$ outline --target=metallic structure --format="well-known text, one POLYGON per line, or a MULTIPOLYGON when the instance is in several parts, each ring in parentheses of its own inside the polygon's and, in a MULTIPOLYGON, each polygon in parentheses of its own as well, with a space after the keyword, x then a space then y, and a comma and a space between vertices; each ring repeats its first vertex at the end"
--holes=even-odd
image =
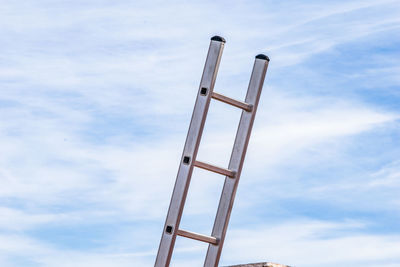
POLYGON ((204 265, 206 267, 214 267, 218 266, 219 261, 237 188, 247 148, 257 108, 269 61, 268 57, 261 54, 256 56, 245 101, 238 101, 214 92, 213 91, 220 61, 225 42, 224 37, 214 36, 211 41, 200 85, 181 160, 160 244, 156 260, 155 267, 165 267, 169 266, 177 235, 208 243, 209 245, 204 265), (194 166, 200 168, 226 176, 211 236, 194 233, 179 228, 185 202, 194 166), (239 124, 228 168, 222 168, 200 161, 196 159, 199 146, 211 98, 243 109, 239 124))

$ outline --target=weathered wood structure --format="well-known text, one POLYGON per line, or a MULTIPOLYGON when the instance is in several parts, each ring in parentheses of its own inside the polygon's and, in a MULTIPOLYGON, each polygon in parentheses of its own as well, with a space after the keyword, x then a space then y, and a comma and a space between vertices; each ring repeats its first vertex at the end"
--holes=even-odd
POLYGON ((277 264, 278 263, 265 262, 260 262, 262 263, 258 263, 242 264, 230 266, 226 266, 229 267, 291 267, 287 265, 277 264))

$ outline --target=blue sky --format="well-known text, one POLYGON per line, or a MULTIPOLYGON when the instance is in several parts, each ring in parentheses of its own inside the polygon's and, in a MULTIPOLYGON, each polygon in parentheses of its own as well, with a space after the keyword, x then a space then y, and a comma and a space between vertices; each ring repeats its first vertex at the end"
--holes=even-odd
MULTIPOLYGON (((0 16, 0 223, 0 266, 153 266, 209 43, 210 37, 217 34, 227 38, 215 91, 243 100, 255 55, 264 52, 271 60, 221 260, 221 265, 268 261, 300 266, 400 266, 400 92, 400 2, 393 1, 167 1, 1 1, 0 16)), ((223 177, 195 169, 181 227, 205 234, 210 234, 223 182, 223 177)), ((212 102, 198 158, 222 166, 227 166, 240 112, 221 103, 212 102)), ((171 266, 202 266, 206 245, 194 241, 178 238, 171 266)))

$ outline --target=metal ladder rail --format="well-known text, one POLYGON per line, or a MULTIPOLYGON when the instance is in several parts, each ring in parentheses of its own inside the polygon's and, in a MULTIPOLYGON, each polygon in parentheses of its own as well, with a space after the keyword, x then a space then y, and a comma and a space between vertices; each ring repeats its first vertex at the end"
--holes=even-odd
POLYGON ((252 106, 252 110, 243 110, 240 120, 233 148, 229 164, 228 169, 236 173, 235 177, 226 176, 213 228, 211 235, 219 240, 219 244, 209 244, 204 265, 206 267, 217 267, 219 262, 228 225, 242 169, 252 129, 253 124, 265 77, 269 61, 269 57, 259 54, 261 55, 256 56, 245 101, 247 104, 252 106))
MULTIPOLYGON (((200 141, 214 86, 222 53, 224 47, 225 41, 222 37, 214 36, 211 40, 198 92, 183 152, 173 192, 160 244, 155 264, 155 267, 165 267, 169 266, 177 234, 183 234, 178 230, 182 215, 184 205, 194 166, 193 162, 196 158, 200 141)), ((197 235, 191 235, 192 237, 197 235)))

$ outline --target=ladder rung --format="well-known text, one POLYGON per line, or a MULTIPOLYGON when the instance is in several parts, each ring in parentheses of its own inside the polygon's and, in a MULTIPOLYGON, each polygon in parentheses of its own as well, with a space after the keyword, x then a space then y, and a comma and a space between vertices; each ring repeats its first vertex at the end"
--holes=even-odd
POLYGON ((233 178, 235 177, 235 172, 231 170, 211 165, 210 164, 199 161, 195 161, 194 164, 194 166, 204 169, 220 174, 233 178))
POLYGON ((195 233, 179 229, 177 231, 177 235, 200 241, 216 245, 218 244, 218 239, 214 237, 195 233))
POLYGON ((213 92, 211 96, 213 98, 220 101, 231 105, 242 109, 246 111, 251 112, 253 107, 252 105, 241 101, 236 100, 220 94, 213 92))

